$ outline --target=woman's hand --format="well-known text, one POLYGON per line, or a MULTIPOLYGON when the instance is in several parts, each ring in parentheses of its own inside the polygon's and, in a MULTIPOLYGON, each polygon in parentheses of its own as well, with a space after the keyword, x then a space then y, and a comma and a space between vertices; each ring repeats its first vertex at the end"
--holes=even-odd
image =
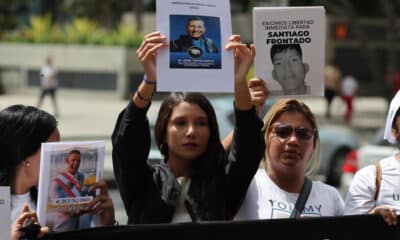
POLYGON ((250 68, 254 61, 255 55, 255 49, 254 44, 251 44, 249 49, 246 44, 242 43, 240 35, 233 35, 229 38, 229 42, 225 47, 226 50, 234 50, 235 64, 235 81, 245 81, 246 79, 247 74, 250 68))
MULTIPOLYGON (((26 203, 23 207, 21 214, 13 224, 11 228, 11 240, 18 240, 26 234, 20 230, 23 228, 24 222, 30 220, 37 224, 38 224, 38 220, 37 217, 36 212, 30 211, 29 207, 26 203)), ((48 227, 41 227, 39 232, 36 238, 40 238, 44 236, 44 234, 48 233, 49 231, 48 227)))
POLYGON ((93 191, 96 189, 100 189, 100 194, 93 199, 88 205, 86 209, 90 214, 94 215, 99 213, 101 217, 101 224, 106 225, 114 225, 115 221, 115 214, 113 202, 110 196, 109 197, 108 189, 107 185, 104 180, 101 180, 90 187, 89 191, 93 191))
POLYGON ((269 90, 266 85, 265 81, 259 78, 251 78, 249 81, 249 87, 252 103, 255 105, 258 116, 262 111, 264 106, 269 95, 269 90))
POLYGON ((140 46, 136 51, 138 58, 143 66, 148 80, 152 81, 156 81, 156 60, 157 50, 168 45, 165 41, 167 39, 165 35, 161 35, 160 32, 153 32, 144 36, 143 40, 140 46))
POLYGON ((381 216, 385 222, 389 225, 395 225, 397 224, 397 220, 396 209, 389 207, 383 206, 380 206, 376 207, 369 212, 371 214, 376 214, 381 216))

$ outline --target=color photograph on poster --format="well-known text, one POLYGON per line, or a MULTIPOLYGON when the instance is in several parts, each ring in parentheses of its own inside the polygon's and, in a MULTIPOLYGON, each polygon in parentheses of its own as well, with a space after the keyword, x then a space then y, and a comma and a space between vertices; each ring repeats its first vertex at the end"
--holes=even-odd
POLYGON ((170 15, 170 38, 172 39, 169 44, 170 48, 170 68, 201 68, 212 69, 214 68, 221 69, 221 48, 220 25, 219 18, 215 17, 205 16, 177 15, 170 15))
POLYGON ((52 232, 59 232, 75 230, 90 227, 93 220, 92 215, 87 212, 88 203, 100 192, 91 190, 91 186, 101 179, 103 173, 104 161, 104 141, 83 141, 81 142, 70 142, 42 143, 41 152, 41 161, 39 181, 38 204, 38 218, 41 225, 49 227, 52 232))
POLYGON ((156 11, 157 31, 167 38, 166 43, 169 45, 157 51, 157 81, 156 92, 173 92, 177 91, 188 92, 233 93, 234 89, 234 70, 233 51, 229 50, 225 50, 225 45, 229 42, 229 38, 232 34, 232 30, 229 0, 221 0, 217 1, 211 0, 185 0, 181 1, 169 0, 156 0, 156 11))

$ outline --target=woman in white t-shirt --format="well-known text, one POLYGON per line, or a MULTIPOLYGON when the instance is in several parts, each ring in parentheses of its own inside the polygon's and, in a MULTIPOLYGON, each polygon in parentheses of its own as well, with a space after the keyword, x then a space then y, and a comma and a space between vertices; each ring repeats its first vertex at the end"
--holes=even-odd
MULTIPOLYGON (((302 189, 305 181, 305 176, 311 173, 317 167, 319 159, 319 136, 315 117, 306 104, 296 99, 284 99, 273 105, 264 118, 264 127, 266 146, 265 156, 263 161, 264 166, 260 168, 253 179, 241 208, 235 218, 236 220, 289 218, 302 189)), ((300 209, 300 217, 339 216, 343 214, 344 203, 340 195, 336 189, 319 181, 312 181, 312 185, 310 193, 305 203, 303 210, 300 209)))
MULTIPOLYGON (((360 214, 378 214, 382 216, 385 222, 391 225, 397 224, 397 216, 400 212, 400 152, 379 161, 378 165, 369 165, 359 170, 355 175, 352 181, 346 196, 345 207, 345 215, 360 214), (375 183, 378 179, 379 184, 375 183), (380 169, 377 173, 377 168, 380 169)), ((400 142, 400 92, 399 90, 393 99, 392 99, 386 121, 384 139, 388 140, 390 143, 395 144, 400 142)))
MULTIPOLYGON (((37 223, 38 220, 35 212, 38 191, 37 188, 39 180, 40 154, 41 143, 59 141, 60 137, 56 119, 51 115, 44 111, 31 106, 17 105, 13 105, 0 111, 0 148, 2 151, 2 159, 0 162, 0 186, 10 186, 11 192, 11 219, 13 224, 11 230, 11 239, 16 240, 23 236, 22 228, 25 220, 30 219, 37 223)), ((88 212, 94 213, 101 212, 101 224, 106 225, 113 225, 115 220, 112 200, 107 191, 107 188, 104 181, 95 186, 100 189, 100 196, 92 200, 91 204, 96 205, 88 212)), ((49 231, 47 227, 42 227, 39 237, 49 231)))

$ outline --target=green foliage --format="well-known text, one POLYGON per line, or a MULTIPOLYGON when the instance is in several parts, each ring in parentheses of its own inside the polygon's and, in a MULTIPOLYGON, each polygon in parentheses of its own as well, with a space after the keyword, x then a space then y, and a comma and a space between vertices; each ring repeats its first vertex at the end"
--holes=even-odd
POLYGON ((135 27, 121 22, 115 30, 105 29, 100 28, 96 22, 84 17, 76 18, 70 23, 63 26, 56 24, 52 24, 50 14, 43 16, 31 16, 29 19, 29 25, 21 28, 15 31, 6 32, 1 38, 0 41, 15 42, 50 43, 77 44, 111 45, 121 45, 131 47, 135 47, 139 46, 143 36, 135 27))

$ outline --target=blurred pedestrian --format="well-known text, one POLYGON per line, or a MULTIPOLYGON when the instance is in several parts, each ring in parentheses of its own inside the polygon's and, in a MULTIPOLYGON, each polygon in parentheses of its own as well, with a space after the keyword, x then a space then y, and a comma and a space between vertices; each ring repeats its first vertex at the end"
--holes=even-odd
POLYGON ((47 56, 46 59, 45 63, 42 67, 40 71, 40 81, 41 91, 37 105, 38 108, 40 108, 43 102, 43 100, 46 95, 50 95, 50 96, 52 100, 54 110, 54 114, 57 118, 59 115, 59 111, 56 99, 56 93, 58 85, 57 77, 57 73, 56 70, 53 65, 53 61, 51 56, 47 56))
POLYGON ((346 111, 344 115, 344 119, 346 123, 350 123, 353 113, 353 101, 357 93, 358 89, 358 83, 356 79, 352 76, 350 75, 346 75, 343 79, 341 83, 341 97, 344 102, 345 102, 346 106, 346 111))
POLYGON ((325 94, 324 94, 326 101, 327 105, 326 106, 326 115, 325 113, 326 118, 331 118, 331 106, 332 102, 336 95, 338 95, 340 89, 341 77, 341 71, 335 66, 331 65, 327 65, 325 68, 325 76, 324 74, 325 82, 325 94))

